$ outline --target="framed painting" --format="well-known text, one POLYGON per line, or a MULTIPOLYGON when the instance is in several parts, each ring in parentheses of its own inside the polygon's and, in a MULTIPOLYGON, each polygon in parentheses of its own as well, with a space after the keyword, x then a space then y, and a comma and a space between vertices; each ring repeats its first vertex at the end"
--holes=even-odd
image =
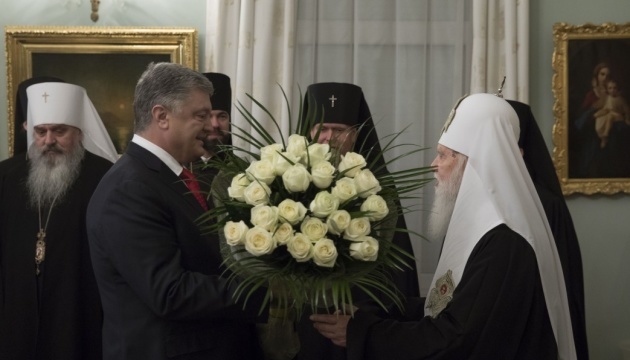
POLYGON ((589 194, 630 193, 630 23, 620 24, 607 23, 599 25, 590 24, 576 25, 556 23, 553 29, 554 42, 552 91, 555 99, 553 110, 555 122, 553 129, 553 159, 565 195, 576 193, 589 194))
POLYGON ((8 123, 9 155, 13 155, 16 136, 24 136, 21 124, 15 124, 16 91, 21 82, 32 77, 46 76, 58 78, 66 82, 84 87, 95 106, 119 154, 123 153, 133 134, 133 111, 132 107, 135 85, 140 76, 150 62, 175 62, 196 70, 198 66, 198 32, 192 28, 138 28, 116 27, 107 28, 91 27, 14 27, 8 26, 6 30, 6 37, 8 113, 8 123))

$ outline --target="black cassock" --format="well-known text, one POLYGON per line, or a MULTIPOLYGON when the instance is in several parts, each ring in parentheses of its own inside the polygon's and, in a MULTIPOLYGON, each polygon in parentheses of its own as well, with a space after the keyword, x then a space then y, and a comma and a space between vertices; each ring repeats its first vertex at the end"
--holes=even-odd
POLYGON ((383 317, 373 313, 359 310, 349 323, 347 331, 347 351, 349 360, 394 359, 400 360, 409 359, 557 359, 557 346, 549 319, 535 254, 531 245, 519 235, 504 225, 500 225, 484 235, 474 248, 467 262, 461 279, 455 290, 452 300, 437 318, 424 317, 424 303, 419 300, 409 299, 406 313, 402 315, 383 317))
MULTIPOLYGON (((0 163, 0 359, 98 359, 102 357, 101 342, 102 313, 100 299, 91 264, 85 225, 85 215, 88 202, 99 181, 112 164, 108 161, 86 151, 79 176, 63 200, 53 207, 46 233, 46 258, 40 266, 41 272, 39 276, 35 275, 35 244, 39 227, 38 209, 28 205, 28 192, 25 186, 29 164, 24 155, 19 155, 0 163)), ((42 207, 42 227, 46 221, 49 209, 42 207)))
MULTIPOLYGON (((357 114, 347 113, 340 109, 338 114, 333 106, 321 101, 317 106, 325 106, 326 122, 335 122, 343 124, 345 120, 356 121, 354 125, 359 124, 357 139, 353 151, 358 152, 365 157, 369 169, 373 171, 377 177, 387 175, 389 171, 386 165, 369 107, 362 92, 359 88, 359 94, 348 93, 348 99, 356 102, 357 114)), ((300 335, 301 349, 295 359, 300 360, 341 360, 346 358, 345 349, 334 344, 314 329, 312 321, 308 319, 309 311, 305 311, 300 321, 296 324, 297 330, 300 335)), ((401 271, 391 271, 391 279, 395 287, 399 290, 403 297, 416 297, 420 296, 416 262, 412 259, 404 258, 410 268, 405 268, 401 271)), ((409 233, 402 231, 394 233, 392 243, 408 253, 414 255, 413 249, 409 233)), ((321 96, 329 90, 336 91, 340 90, 334 82, 326 85, 315 91, 322 101, 326 97, 321 96)), ((361 291, 355 290, 352 295, 355 303, 369 300, 369 296, 361 291)), ((396 229, 407 229, 404 215, 400 214, 397 220, 396 229)), ((308 104, 311 99, 308 93, 313 88, 309 87, 305 96, 304 107, 304 114, 308 113, 308 104)), ((396 199, 397 208, 401 209, 400 201, 396 199)), ((379 296, 387 303, 387 297, 379 296)), ((352 105, 347 108, 354 108, 352 105)), ((354 85, 345 84, 353 87, 354 85)))
POLYGON ((508 100, 518 115, 520 127, 519 145, 524 151, 523 158, 533 181, 547 217, 554 238, 564 275, 571 318, 574 341, 578 360, 588 360, 589 356, 586 332, 583 270, 581 252, 578 239, 570 213, 564 198, 554 165, 540 130, 529 106, 520 102, 508 100))
MULTIPOLYGON (((300 320, 296 325, 300 337, 301 349, 295 358, 297 360, 343 360, 347 358, 346 349, 335 345, 328 339, 321 335, 313 326, 313 322, 307 318, 311 313, 307 306, 300 320)), ((391 278, 393 283, 401 293, 403 297, 419 297, 419 285, 417 275, 416 265, 413 260, 405 259, 407 264, 411 265, 411 269, 406 268, 402 271, 391 271, 391 278)), ((413 255, 413 251, 410 239, 409 233, 405 232, 395 232, 392 242, 408 253, 413 255)), ((361 291, 353 291, 353 297, 355 304, 359 304, 371 301, 369 297, 361 291)), ((397 222, 396 227, 402 229, 406 229, 406 223, 403 215, 399 215, 397 222)), ((388 304, 388 298, 380 296, 381 300, 388 304)), ((378 306, 371 305, 371 307, 378 308, 378 306)), ((322 309, 323 314, 327 311, 322 309)), ((329 310, 330 313, 335 310, 329 310)))

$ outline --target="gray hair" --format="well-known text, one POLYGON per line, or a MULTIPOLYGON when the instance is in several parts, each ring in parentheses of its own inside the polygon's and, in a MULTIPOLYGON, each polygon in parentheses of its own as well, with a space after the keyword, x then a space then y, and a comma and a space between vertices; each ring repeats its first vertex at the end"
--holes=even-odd
POLYGON ((186 100, 192 90, 199 90, 205 92, 212 96, 214 89, 212 83, 202 74, 179 64, 165 62, 155 63, 151 62, 141 76, 135 88, 134 101, 133 105, 135 116, 134 129, 134 133, 139 133, 147 129, 152 120, 152 110, 154 106, 161 105, 172 111, 178 111, 182 102, 186 100))

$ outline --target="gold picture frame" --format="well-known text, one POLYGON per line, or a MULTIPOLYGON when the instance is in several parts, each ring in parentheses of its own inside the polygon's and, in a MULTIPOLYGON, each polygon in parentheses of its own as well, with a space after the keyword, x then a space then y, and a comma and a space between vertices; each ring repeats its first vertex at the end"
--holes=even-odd
POLYGON ((553 129, 553 160, 565 195, 576 193, 599 194, 630 193, 630 23, 618 24, 611 23, 575 25, 556 23, 553 28, 554 45, 552 90, 555 99, 553 110, 555 121, 553 129))
POLYGON ((137 80, 150 62, 166 61, 180 64, 198 70, 198 36, 195 28, 110 27, 49 27, 7 26, 5 30, 7 65, 8 122, 9 156, 13 155, 16 132, 20 131, 20 124, 15 124, 16 91, 21 82, 34 76, 50 76, 84 87, 100 115, 119 153, 123 152, 133 133, 133 93, 137 80))

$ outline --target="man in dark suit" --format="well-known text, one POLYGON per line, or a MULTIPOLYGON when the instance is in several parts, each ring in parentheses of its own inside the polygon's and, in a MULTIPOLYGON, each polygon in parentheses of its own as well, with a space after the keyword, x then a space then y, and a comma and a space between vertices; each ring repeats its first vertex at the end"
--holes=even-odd
POLYGON ((221 257, 218 242, 203 236, 195 222, 207 205, 194 186, 196 180, 181 166, 197 159, 204 153, 203 144, 207 137, 211 110, 212 84, 201 74, 174 63, 151 63, 138 82, 134 96, 135 134, 124 155, 105 176, 93 196, 88 207, 87 222, 91 254, 104 309, 103 345, 104 359, 258 359, 260 354, 254 323, 260 304, 257 295, 249 299, 246 310, 234 297, 236 286, 220 276, 221 257))

